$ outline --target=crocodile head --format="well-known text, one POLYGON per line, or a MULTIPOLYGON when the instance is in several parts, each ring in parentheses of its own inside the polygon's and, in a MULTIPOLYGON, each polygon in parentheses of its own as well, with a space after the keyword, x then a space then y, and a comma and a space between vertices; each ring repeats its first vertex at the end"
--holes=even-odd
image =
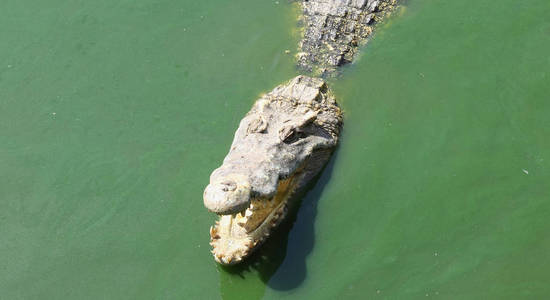
POLYGON ((219 220, 210 229, 212 252, 216 261, 222 264, 233 264, 241 261, 263 242, 286 215, 286 210, 293 192, 303 186, 320 171, 336 145, 342 122, 341 112, 325 83, 322 79, 299 76, 287 83, 279 86, 256 101, 251 110, 241 121, 228 154, 220 167, 211 173, 210 182, 204 192, 204 204, 208 210, 219 215, 219 220))

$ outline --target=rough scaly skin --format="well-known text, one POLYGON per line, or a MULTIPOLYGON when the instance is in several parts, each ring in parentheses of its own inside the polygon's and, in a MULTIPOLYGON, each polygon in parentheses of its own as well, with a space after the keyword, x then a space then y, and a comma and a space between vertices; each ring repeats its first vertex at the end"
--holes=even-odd
POLYGON ((286 214, 286 209, 294 191, 302 187, 317 174, 326 162, 337 143, 342 123, 341 111, 325 83, 322 79, 299 76, 287 83, 279 86, 256 101, 251 110, 241 121, 230 150, 222 165, 212 173, 209 184, 204 191, 204 204, 211 211, 220 215, 220 219, 210 230, 213 257, 221 264, 232 264, 240 262, 268 237, 272 229, 277 226, 286 214))
POLYGON ((395 6, 397 0, 309 0, 302 2, 303 13, 302 20, 304 26, 303 38, 300 43, 300 51, 297 55, 299 66, 303 69, 318 75, 323 76, 334 74, 340 66, 351 62, 355 56, 359 46, 365 43, 373 31, 374 24, 383 19, 395 6))
MULTIPOLYGON (((211 211, 220 215, 220 220, 210 229, 212 252, 216 261, 226 265, 240 262, 262 243, 286 215, 286 210, 294 192, 302 187, 321 170, 337 143, 342 123, 342 114, 323 79, 299 76, 258 99, 250 112, 243 118, 237 131, 229 153, 221 166, 213 172, 204 193, 204 204, 211 211)), ((358 46, 364 44, 373 31, 373 24, 379 21, 393 9, 398 0, 302 0, 304 32, 297 58, 299 67, 320 76, 334 75, 341 65, 351 62, 356 55, 358 46)))

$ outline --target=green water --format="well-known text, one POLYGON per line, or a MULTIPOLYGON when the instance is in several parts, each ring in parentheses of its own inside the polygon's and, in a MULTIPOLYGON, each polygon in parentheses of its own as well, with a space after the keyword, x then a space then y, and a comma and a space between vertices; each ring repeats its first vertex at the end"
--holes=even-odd
POLYGON ((550 173, 548 169, 550 157, 550 3, 546 0, 516 1, 487 1, 413 0, 381 28, 356 63, 331 84, 346 114, 342 144, 295 216, 243 267, 226 270, 216 265, 210 255, 208 229, 215 218, 202 207, 202 191, 212 170, 219 165, 228 149, 234 130, 257 96, 297 74, 292 55, 285 54, 286 48, 294 52, 299 38, 296 31, 296 10, 285 1, 186 1, 164 0, 108 1, 50 0, 46 1, 6 0, 0 2, 0 245, 0 299, 270 299, 285 296, 297 299, 371 298, 540 299, 550 294, 550 238, 550 173))

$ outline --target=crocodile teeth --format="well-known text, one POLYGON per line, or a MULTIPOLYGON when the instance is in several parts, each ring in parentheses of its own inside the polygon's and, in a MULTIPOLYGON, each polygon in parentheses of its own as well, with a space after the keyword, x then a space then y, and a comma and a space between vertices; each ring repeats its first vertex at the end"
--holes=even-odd
POLYGON ((223 264, 234 264, 242 261, 261 244, 266 241, 279 223, 286 212, 286 203, 288 195, 287 188, 287 184, 283 184, 279 195, 271 198, 256 198, 251 200, 248 208, 233 214, 225 215, 220 216, 216 221, 214 226, 210 228, 211 239, 210 244, 213 248, 212 254, 217 262, 223 264))
POLYGON ((211 226, 210 229, 210 235, 212 239, 219 239, 220 237, 219 235, 216 227, 211 226))

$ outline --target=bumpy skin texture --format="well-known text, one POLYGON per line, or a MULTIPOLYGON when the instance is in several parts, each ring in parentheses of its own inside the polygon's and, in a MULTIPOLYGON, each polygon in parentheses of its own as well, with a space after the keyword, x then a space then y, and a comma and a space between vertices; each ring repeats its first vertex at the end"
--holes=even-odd
POLYGON ((241 121, 230 149, 222 165, 211 174, 210 181, 204 192, 204 204, 211 211, 223 216, 233 215, 232 219, 222 217, 219 224, 211 230, 213 253, 218 262, 226 264, 242 260, 255 246, 259 244, 280 221, 283 217, 284 208, 293 191, 303 186, 320 171, 336 145, 342 124, 342 114, 323 79, 299 76, 287 83, 279 86, 256 101, 251 110, 241 121), (252 201, 257 207, 269 203, 282 203, 276 208, 281 211, 273 214, 267 209, 254 211, 252 201), (285 181, 285 190, 281 191, 280 181, 285 181), (259 224, 263 219, 269 220, 271 224, 259 224), (239 211, 244 216, 246 211, 246 217, 237 217, 239 211), (247 230, 236 227, 238 222, 247 230))
POLYGON ((304 31, 304 36, 300 44, 300 53, 298 53, 298 65, 302 68, 315 74, 324 76, 334 74, 338 66, 351 62, 357 51, 357 47, 366 42, 373 30, 373 25, 384 17, 395 5, 397 0, 302 0, 304 31))
MULTIPOLYGON (((337 143, 342 124, 342 114, 323 79, 299 76, 287 83, 279 86, 257 100, 250 112, 242 119, 229 152, 222 165, 211 174, 210 181, 204 192, 204 204, 211 211, 220 215, 220 220, 210 229, 212 252, 216 261, 226 265, 240 262, 262 243, 286 215, 286 210, 294 192, 302 187, 316 175, 328 160, 337 143)), ((297 54, 299 67, 320 76, 333 75, 339 66, 352 61, 359 45, 363 44, 372 32, 372 25, 388 13, 394 6, 397 0, 302 0, 304 35, 300 45, 301 52, 297 54)))

